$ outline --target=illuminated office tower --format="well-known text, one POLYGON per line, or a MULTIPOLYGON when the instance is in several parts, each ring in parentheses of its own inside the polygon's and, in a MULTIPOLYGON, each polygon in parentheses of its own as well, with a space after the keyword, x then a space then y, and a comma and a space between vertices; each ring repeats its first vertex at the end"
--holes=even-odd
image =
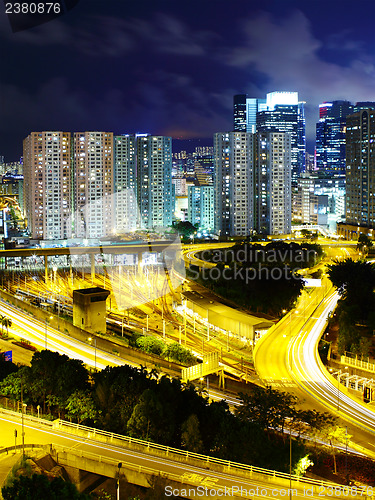
POLYGON ((267 109, 266 103, 266 99, 251 98, 247 96, 247 94, 234 95, 233 103, 234 131, 243 131, 252 133, 256 133, 256 117, 258 112, 262 111, 267 109))
POLYGON ((247 94, 237 94, 239 95, 234 95, 233 100, 233 122, 234 126, 233 130, 236 131, 247 132, 246 125, 246 106, 247 94))
POLYGON ((272 132, 259 132, 257 135, 257 145, 255 178, 254 182, 255 186, 255 225, 256 229, 259 233, 270 234, 289 234, 291 231, 291 179, 292 165, 291 156, 292 142, 290 133, 272 132))
POLYGON ((253 229, 254 224, 253 203, 254 205, 253 188, 254 162, 254 135, 246 132, 227 132, 214 134, 214 176, 215 198, 215 218, 214 231, 219 236, 248 236, 253 229))
POLYGON ((251 133, 269 131, 288 132, 291 136, 291 146, 292 176, 293 184, 296 185, 296 182, 301 172, 305 171, 306 161, 306 147, 305 126, 304 103, 298 100, 298 92, 289 92, 276 91, 267 94, 265 99, 251 98, 244 94, 234 96, 234 131, 245 131, 251 133))
POLYGON ((304 103, 298 101, 298 92, 273 92, 266 95, 266 110, 257 112, 257 132, 273 131, 274 132, 285 132, 290 134, 291 148, 292 178, 293 185, 296 185, 297 180, 300 175, 305 169, 305 153, 306 149, 305 126, 304 103))
POLYGON ((353 105, 347 101, 334 101, 330 102, 325 102, 319 105, 319 121, 316 125, 316 167, 319 172, 330 174, 345 174, 345 145, 346 117, 353 112, 353 105))
POLYGON ((174 210, 174 197, 172 189, 172 141, 171 137, 159 136, 153 136, 146 134, 136 134, 137 178, 137 199, 139 214, 138 223, 138 227, 146 229, 153 229, 172 225, 172 214, 174 210))
POLYGON ((75 212, 74 219, 74 236, 82 238, 99 238, 109 236, 115 232, 114 211, 114 165, 113 142, 113 133, 107 132, 89 131, 91 132, 74 132, 74 208, 75 212))
POLYGON ((134 231, 137 227, 138 209, 136 195, 136 169, 137 165, 136 156, 136 136, 131 135, 114 136, 115 170, 115 218, 116 232, 119 234, 134 231))
POLYGON ((53 239, 64 239, 72 237, 71 210, 71 177, 72 173, 71 156, 71 136, 70 132, 53 131, 31 132, 23 142, 24 170, 24 184, 26 188, 24 192, 25 210, 28 221, 28 225, 32 238, 48 240, 53 239))

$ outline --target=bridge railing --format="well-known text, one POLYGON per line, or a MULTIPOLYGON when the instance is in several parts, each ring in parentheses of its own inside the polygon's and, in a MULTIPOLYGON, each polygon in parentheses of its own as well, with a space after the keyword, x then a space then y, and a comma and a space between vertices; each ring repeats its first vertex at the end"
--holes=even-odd
POLYGON ((332 486, 332 483, 310 478, 303 477, 287 473, 279 472, 254 466, 200 454, 193 452, 146 441, 128 436, 121 435, 61 420, 54 421, 54 427, 60 430, 82 435, 88 439, 104 439, 112 444, 127 444, 130 446, 137 446, 141 449, 151 454, 160 455, 161 452, 170 458, 176 459, 181 458, 184 460, 198 462, 200 466, 214 465, 218 465, 224 468, 226 472, 234 473, 247 472, 251 475, 255 474, 286 480, 290 480, 307 484, 321 486, 332 486))

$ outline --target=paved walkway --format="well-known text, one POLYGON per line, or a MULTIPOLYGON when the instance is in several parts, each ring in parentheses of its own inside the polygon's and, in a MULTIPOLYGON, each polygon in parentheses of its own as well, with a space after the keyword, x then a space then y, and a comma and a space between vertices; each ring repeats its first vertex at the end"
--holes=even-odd
POLYGON ((21 458, 22 454, 20 453, 14 453, 14 451, 10 451, 8 455, 5 453, 0 454, 0 498, 2 498, 1 493, 1 489, 4 484, 5 480, 12 468, 19 459, 21 458))

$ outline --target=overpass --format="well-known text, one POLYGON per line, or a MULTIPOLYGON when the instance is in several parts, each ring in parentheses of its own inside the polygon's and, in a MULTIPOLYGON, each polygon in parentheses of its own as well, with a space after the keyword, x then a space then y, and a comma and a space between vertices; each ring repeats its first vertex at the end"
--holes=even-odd
POLYGON ((137 255, 137 262, 138 266, 142 265, 143 254, 148 253, 159 253, 163 255, 163 258, 167 257, 175 259, 178 257, 181 251, 181 245, 180 241, 172 240, 174 241, 150 242, 142 244, 102 245, 88 247, 84 246, 47 248, 27 248, 0 250, 0 266, 2 265, 4 270, 8 268, 8 259, 13 258, 20 257, 23 263, 25 258, 33 258, 40 257, 44 259, 45 279, 47 283, 48 279, 48 257, 53 256, 66 256, 67 260, 67 266, 71 265, 68 256, 76 256, 81 255, 90 257, 91 274, 95 276, 95 255, 107 255, 113 261, 113 255, 137 255))
MULTIPOLYGON (((353 495, 350 488, 315 479, 292 475, 195 453, 75 424, 59 420, 52 423, 34 417, 24 416, 25 439, 30 438, 41 444, 49 444, 51 456, 61 465, 117 479, 119 477, 143 486, 148 486, 147 477, 160 474, 166 478, 168 484, 180 491, 187 489, 186 494, 179 495, 188 498, 197 498, 196 492, 199 487, 222 492, 215 495, 208 493, 205 497, 218 498, 225 495, 234 498, 249 498, 256 500, 267 498, 289 498, 289 491, 293 498, 323 498, 329 496, 321 493, 335 491, 335 498, 339 499, 360 497, 369 500, 375 498, 364 488, 357 488, 353 495), (306 495, 307 490, 312 493, 306 495)), ((0 420, 3 431, 1 442, 14 440, 11 430, 21 425, 19 414, 0 408, 0 420)), ((9 449, 3 448, 3 453, 9 449)))

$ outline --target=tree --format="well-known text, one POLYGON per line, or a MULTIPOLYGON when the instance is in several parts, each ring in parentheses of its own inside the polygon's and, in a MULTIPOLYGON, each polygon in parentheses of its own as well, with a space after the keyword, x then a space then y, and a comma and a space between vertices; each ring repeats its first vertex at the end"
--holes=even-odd
POLYGON ((4 321, 6 318, 6 316, 0 314, 0 318, 1 330, 1 335, 3 336, 4 321))
POLYGON ((0 394, 9 398, 14 401, 21 401, 21 379, 23 386, 23 399, 27 404, 30 400, 30 387, 28 382, 29 378, 30 368, 28 367, 22 367, 17 371, 10 374, 6 377, 3 380, 0 384, 0 394))
MULTIPOLYGON (((149 487, 145 496, 145 500, 160 500, 165 499, 166 495, 165 494, 167 484, 167 480, 165 476, 160 474, 158 475, 153 475, 148 479, 149 487)), ((175 496, 171 496, 171 498, 176 498, 175 496)))
POLYGON ((293 417, 298 399, 291 394, 275 390, 270 387, 263 388, 258 386, 254 386, 249 394, 239 393, 241 404, 236 408, 235 413, 240 419, 255 423, 265 430, 270 429, 276 429, 280 428, 283 430, 286 420, 293 417))
POLYGON ((192 235, 197 231, 197 227, 194 226, 188 221, 177 222, 173 227, 177 230, 177 232, 185 238, 189 238, 192 235))
POLYGON ((77 420, 78 425, 87 420, 95 420, 97 415, 97 410, 94 402, 90 392, 89 391, 77 390, 69 396, 65 407, 68 412, 68 416, 77 420))
POLYGON ((358 238, 357 244, 356 248, 364 254, 366 255, 367 254, 369 249, 373 246, 373 242, 368 235, 361 233, 358 238))
POLYGON ((7 335, 7 337, 9 333, 8 329, 12 326, 12 320, 10 318, 4 317, 3 317, 1 321, 2 327, 6 326, 7 335))
POLYGON ((22 475, 17 479, 16 478, 10 486, 4 486, 2 489, 2 493, 4 500, 39 500, 43 499, 54 500, 89 500, 94 497, 81 493, 80 494, 74 484, 66 482, 60 477, 54 478, 50 481, 46 476, 39 474, 34 474, 30 477, 22 475))
POLYGON ((190 451, 197 453, 202 453, 203 449, 203 444, 199 427, 199 422, 198 418, 195 414, 191 414, 188 418, 181 426, 181 442, 183 447, 190 451))
POLYGON ((192 364, 197 361, 191 351, 182 346, 177 342, 173 342, 167 345, 166 345, 162 353, 163 358, 171 359, 180 363, 188 365, 188 364, 192 364))
POLYGON ((164 410, 164 406, 154 391, 150 389, 146 389, 142 394, 139 402, 134 408, 131 416, 127 424, 128 430, 130 435, 140 439, 162 443, 168 442, 173 434, 174 428, 174 423, 171 419, 170 412, 164 410))
POLYGON ((39 403, 43 404, 43 412, 46 412, 46 406, 47 396, 54 395, 62 401, 66 401, 69 396, 76 390, 84 390, 88 388, 88 372, 84 366, 82 361, 74 359, 70 359, 65 355, 61 355, 57 352, 53 352, 48 350, 34 353, 31 363, 30 386, 31 395, 35 403, 39 403))

